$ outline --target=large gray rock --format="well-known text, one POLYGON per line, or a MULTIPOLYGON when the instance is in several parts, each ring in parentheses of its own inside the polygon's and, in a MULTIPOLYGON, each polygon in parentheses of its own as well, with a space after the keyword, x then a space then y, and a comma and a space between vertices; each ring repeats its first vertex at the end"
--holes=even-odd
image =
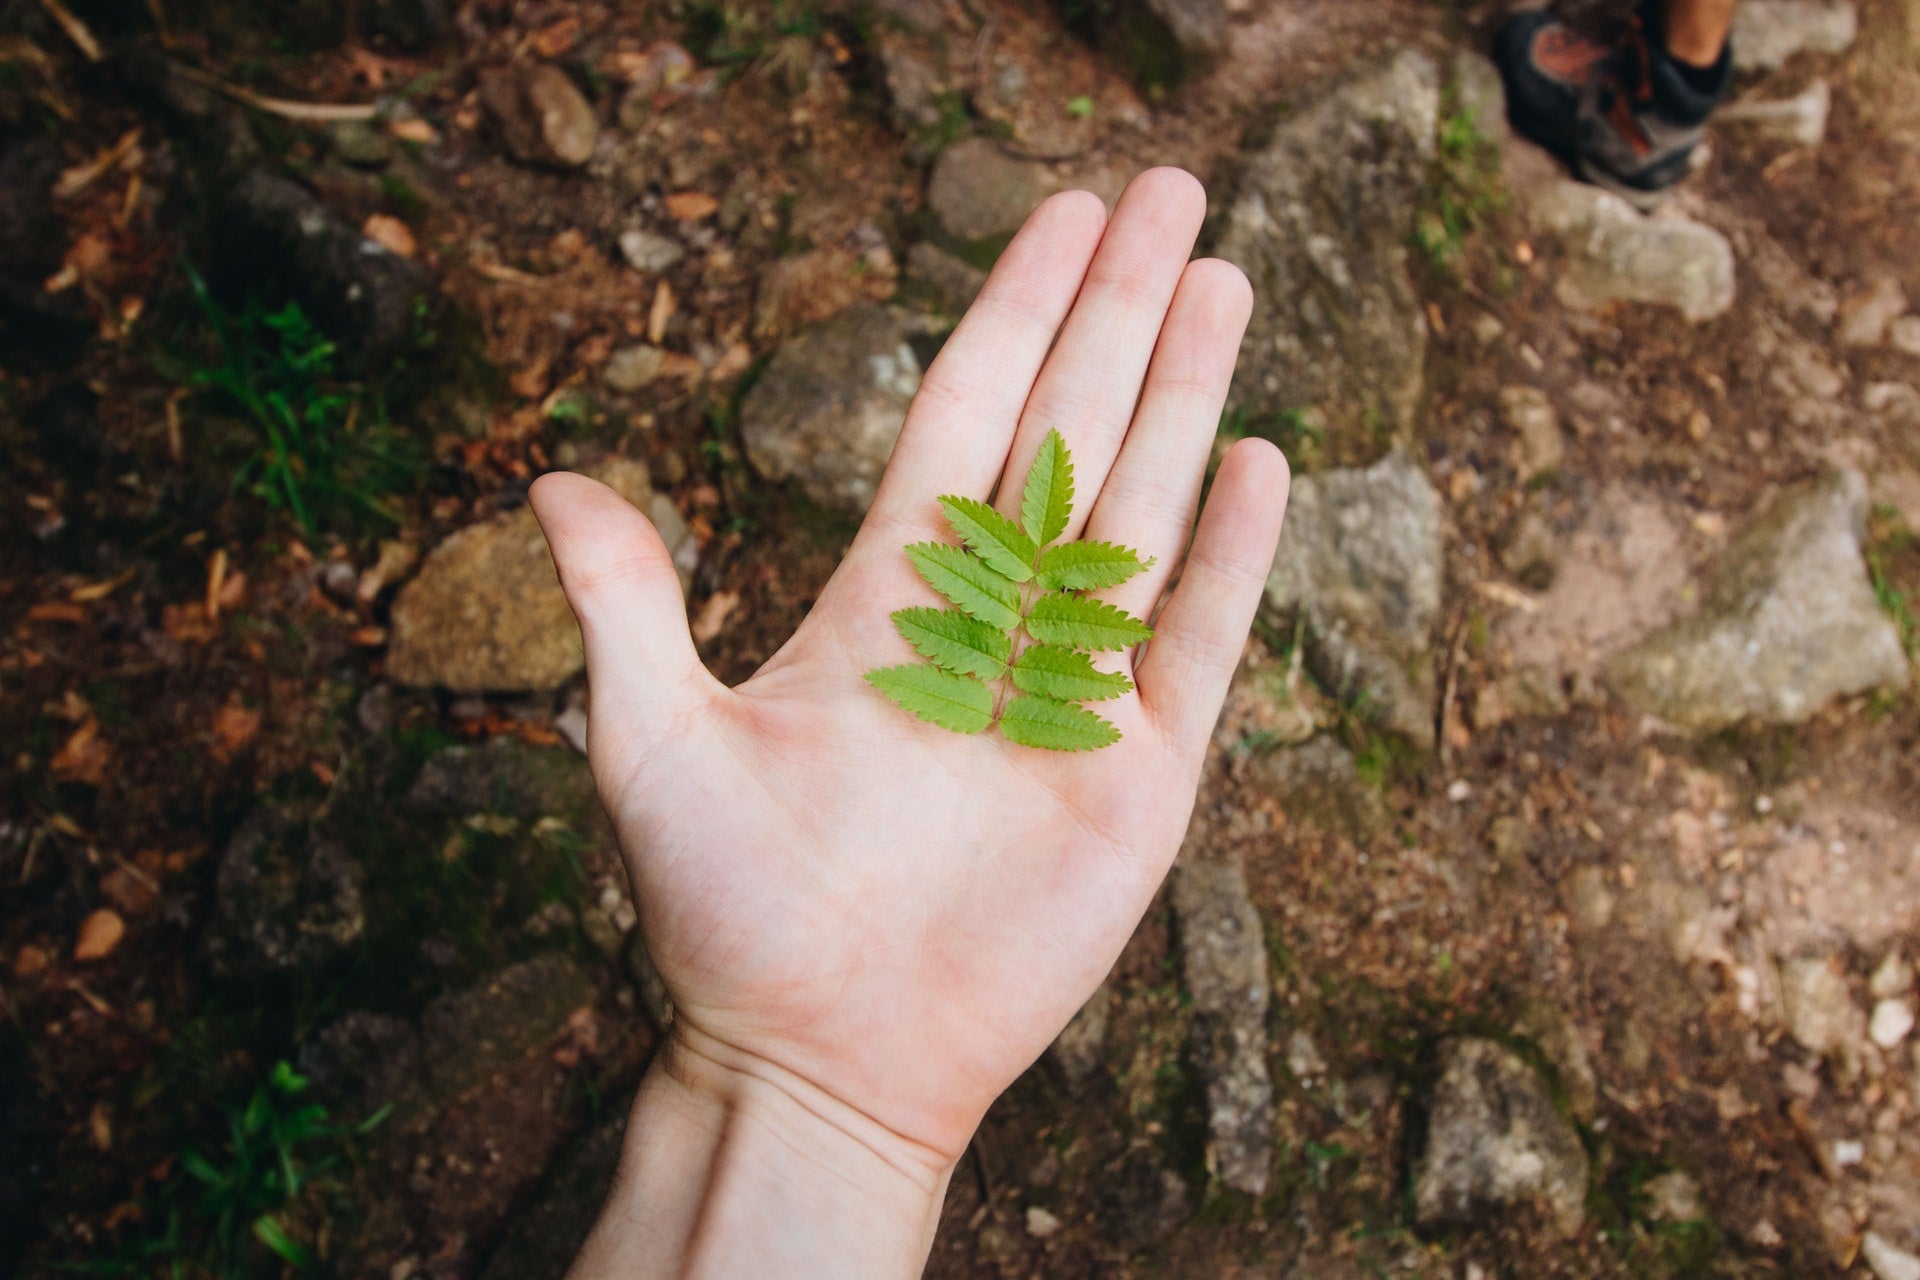
POLYGON ((1340 696, 1362 699, 1369 717, 1424 748, 1433 741, 1434 672, 1427 649, 1440 604, 1442 557, 1440 501, 1423 468, 1398 448, 1370 468, 1332 471, 1294 481, 1285 533, 1266 590, 1263 616, 1286 633, 1304 619, 1308 662, 1315 676, 1340 696))
POLYGON ((1803 147, 1816 147, 1824 140, 1831 111, 1831 90, 1825 80, 1816 80, 1804 90, 1785 98, 1750 96, 1716 110, 1714 118, 1717 127, 1737 125, 1764 137, 1772 138, 1803 147))
POLYGON ((575 752, 564 748, 535 746, 503 735, 478 744, 448 746, 427 759, 403 801, 408 811, 425 816, 464 816, 487 812, 529 820, 555 815, 574 823, 588 821, 605 824, 588 764, 575 752))
POLYGON ((1743 0, 1734 15, 1733 41, 1736 63, 1740 68, 1753 71, 1775 71, 1800 52, 1835 54, 1847 51, 1856 37, 1858 22, 1856 6, 1846 0, 1835 4, 1826 0, 1743 0))
POLYGON ((970 307, 986 283, 987 273, 974 265, 925 241, 914 244, 907 255, 907 283, 910 289, 922 296, 944 315, 957 318, 970 307))
POLYGON ((1172 899, 1178 925, 1185 983, 1194 1003, 1194 1049, 1206 1087, 1209 1115, 1207 1154, 1210 1170, 1228 1186, 1257 1197, 1267 1191, 1274 1151, 1274 1096, 1267 1060, 1266 1018, 1271 986, 1263 928, 1238 862, 1184 856, 1176 865, 1172 882, 1172 899))
POLYGON ((1471 1226, 1505 1210, 1533 1204, 1544 1208, 1557 1230, 1570 1235, 1582 1225, 1589 1174, 1586 1153, 1576 1133, 1556 1109, 1544 1083, 1527 1063, 1490 1040, 1461 1038, 1441 1047, 1441 1076, 1430 1100, 1427 1143, 1414 1168, 1415 1216, 1421 1227, 1471 1226))
POLYGON ((1619 655, 1610 667, 1611 682, 1634 706, 1684 729, 1709 733, 1744 720, 1779 723, 1801 722, 1834 698, 1907 683, 1908 665, 1895 624, 1878 605, 1860 552, 1868 499, 1864 480, 1855 472, 1836 472, 1781 494, 1709 569, 1697 611, 1658 630, 1619 655))
POLYGON ((1689 322, 1698 323, 1723 315, 1732 307, 1735 294, 1734 252, 1722 232, 1670 211, 1656 217, 1645 216, 1619 196, 1582 183, 1557 179, 1524 196, 1530 217, 1538 229, 1559 241, 1567 254, 1567 267, 1557 290, 1563 303, 1581 309, 1595 309, 1622 302, 1673 307, 1689 322))
MULTIPOLYGON (((474 693, 552 689, 568 681, 583 668, 584 658, 578 627, 560 585, 548 547, 530 508, 523 508, 454 533, 428 554, 417 577, 400 591, 391 612, 387 673, 400 683, 474 693)), ((679 563, 691 545, 687 527, 669 500, 653 492, 644 463, 614 458, 589 472, 650 516, 679 563)))
POLYGON ((551 1164, 533 1200, 510 1221, 480 1274, 481 1280, 563 1280, 586 1239, 611 1188, 621 1153, 632 1100, 630 1096, 609 1101, 602 1117, 564 1148, 551 1164))
POLYGON ((1334 430, 1406 432, 1421 398, 1428 329, 1406 265, 1412 222, 1434 158, 1439 94, 1438 70, 1424 54, 1406 51, 1301 100, 1301 105, 1248 161, 1213 251, 1243 268, 1254 285, 1255 307, 1243 344, 1234 402, 1257 415, 1310 411, 1334 430))
POLYGON ((420 315, 433 299, 432 279, 421 264, 395 255, 334 214, 308 189, 286 178, 256 170, 242 175, 227 193, 221 212, 222 274, 236 280, 272 280, 288 290, 318 327, 339 342, 342 353, 356 370, 376 371, 414 349, 420 315))
POLYGON ((510 966, 466 990, 442 995, 430 1004, 421 1017, 421 1060, 426 1081, 436 1099, 449 1100, 525 1057, 560 1031, 574 1012, 593 1001, 593 983, 584 969, 568 956, 550 952, 510 966))
POLYGON ((793 480, 817 503, 854 514, 863 513, 871 503, 921 376, 905 326, 885 309, 863 303, 800 333, 780 349, 741 404, 740 428, 748 460, 762 474, 774 480, 793 480))
POLYGON ((1331 735, 1322 733, 1296 745, 1284 746, 1256 756, 1248 767, 1249 781, 1279 801, 1290 821, 1304 819, 1326 830, 1362 838, 1384 827, 1391 818, 1381 788, 1363 778, 1352 753, 1331 735))
POLYGON ((1183 51, 1193 55, 1213 55, 1224 51, 1228 44, 1230 24, 1235 15, 1247 12, 1251 7, 1251 0, 1145 0, 1146 7, 1162 20, 1183 51))
POLYGON ((345 846, 312 830, 309 824, 271 806, 261 806, 238 827, 223 854, 215 883, 215 906, 204 946, 214 972, 229 976, 311 971, 346 953, 365 934, 367 925, 363 870, 345 846))
POLYGON ((928 180, 928 205, 942 228, 961 239, 972 240, 1011 235, 1039 203, 1067 187, 1052 166, 1043 161, 1012 155, 992 139, 971 136, 943 149, 928 180))
POLYGON ((1049 1050, 1049 1055, 1067 1078, 1069 1086, 1077 1090, 1090 1080, 1104 1065, 1113 994, 1104 983, 1093 994, 1055 1039, 1049 1050))

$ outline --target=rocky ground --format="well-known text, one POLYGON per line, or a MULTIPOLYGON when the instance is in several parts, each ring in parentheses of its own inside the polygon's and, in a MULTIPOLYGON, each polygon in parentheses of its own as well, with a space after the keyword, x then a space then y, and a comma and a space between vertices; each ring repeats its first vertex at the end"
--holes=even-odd
POLYGON ((1259 297, 1223 435, 1280 441, 1298 472, 1287 533, 1179 865, 1106 986, 989 1117, 952 1187, 931 1276, 1920 1276, 1920 725, 1915 698, 1920 502, 1920 3, 1745 0, 1739 88, 1690 184, 1655 218, 1576 184, 1509 132, 1484 43, 1502 5, 1226 0, 610 6, 501 0, 121 7, 43 2, 0 19, 0 441, 6 442, 0 779, 0 1254, 27 1276, 65 1272, 558 1278, 607 1181, 630 1091, 668 1013, 584 766, 580 648, 523 493, 549 467, 589 469, 650 513, 676 552, 704 656, 725 679, 744 679, 805 613, 864 509, 922 369, 1029 207, 1069 185, 1112 195, 1143 164, 1182 163, 1210 184, 1207 249, 1245 267, 1259 297))

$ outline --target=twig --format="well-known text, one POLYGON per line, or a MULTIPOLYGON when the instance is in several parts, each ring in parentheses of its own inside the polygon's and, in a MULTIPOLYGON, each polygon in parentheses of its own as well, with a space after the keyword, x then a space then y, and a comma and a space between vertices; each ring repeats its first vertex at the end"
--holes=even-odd
POLYGON ((40 0, 42 6, 86 58, 92 62, 100 62, 104 56, 101 47, 86 25, 59 0, 40 0))
POLYGON ((1446 675, 1436 720, 1435 732, 1440 766, 1444 768, 1448 763, 1451 752, 1447 732, 1448 713, 1454 701, 1457 689, 1459 666, 1468 629, 1468 616, 1463 610, 1455 624, 1447 662, 1446 675))
POLYGON ((174 62, 172 67, 188 80, 256 109, 285 118, 316 123, 355 122, 374 120, 380 108, 372 104, 314 104, 261 95, 185 64, 174 62))
POLYGON ((112 169, 126 162, 137 154, 141 131, 137 126, 123 134, 114 144, 98 153, 93 159, 63 171, 52 190, 56 199, 69 199, 81 193, 112 169))

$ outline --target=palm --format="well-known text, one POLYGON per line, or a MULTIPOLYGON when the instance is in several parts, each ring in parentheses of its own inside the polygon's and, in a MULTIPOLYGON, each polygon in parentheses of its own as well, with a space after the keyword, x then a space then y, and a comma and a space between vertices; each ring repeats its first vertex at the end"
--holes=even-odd
POLYGON ((1182 549, 1247 307, 1245 282, 1225 264, 1184 262, 1204 206, 1192 179, 1162 170, 1137 181, 1107 227, 1090 196, 1056 197, 1031 220, 926 381, 867 524, 800 631, 750 682, 726 691, 697 667, 659 538, 611 493, 573 476, 542 482, 535 499, 587 639, 593 698, 591 761, 629 859, 650 952, 674 997, 677 1016, 712 1037, 796 1073, 899 1133, 953 1156, 993 1097, 1034 1059, 1106 973, 1172 860, 1189 815, 1204 745, 1271 555, 1284 496, 1285 469, 1271 448, 1237 450, 1224 466, 1183 583, 1135 674, 1141 689, 1100 709, 1123 731, 1121 743, 1093 754, 1057 754, 1016 746, 992 733, 963 738, 908 717, 865 685, 865 669, 909 657, 887 616, 903 604, 936 602, 901 552, 903 543, 942 536, 937 493, 991 496, 1003 474, 1020 477, 1046 429, 1058 426, 1075 450, 1082 493, 1071 529, 1139 544, 1161 567, 1107 595, 1141 615, 1153 608, 1182 549), (1047 344, 1071 303, 1072 313, 1051 356, 1047 344))

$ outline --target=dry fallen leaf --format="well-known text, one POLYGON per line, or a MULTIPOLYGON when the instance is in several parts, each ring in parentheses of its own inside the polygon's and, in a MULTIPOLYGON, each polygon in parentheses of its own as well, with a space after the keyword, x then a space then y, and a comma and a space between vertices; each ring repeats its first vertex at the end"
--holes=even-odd
POLYGON ((161 625, 164 632, 172 639, 181 643, 203 643, 211 639, 215 633, 214 625, 208 619, 204 605, 199 600, 189 604, 163 605, 161 612, 161 625))
POLYGON ((16 954, 13 969, 14 975, 18 978, 25 978, 44 971, 50 963, 50 957, 44 949, 30 943, 22 946, 16 954))
POLYGON ((260 729, 261 717, 259 712, 231 702, 222 706, 214 713, 211 726, 214 739, 213 755, 224 763, 252 741, 260 729))
POLYGON ((108 596, 133 578, 135 571, 130 569, 113 578, 76 587, 69 593, 70 599, 77 604, 89 603, 108 596))
POLYGON ((360 574, 356 589, 357 598, 363 604, 371 604, 376 600, 384 588, 401 578, 413 567, 419 556, 418 549, 413 543, 397 539, 387 539, 380 543, 376 562, 360 574))
POLYGON ((426 120, 417 118, 391 120, 386 127, 390 135, 400 140, 425 145, 438 141, 437 131, 426 120))
POLYGON ((125 923, 117 913, 103 907, 89 914, 81 924, 73 955, 77 962, 89 962, 105 958, 115 950, 125 936, 125 923))
POLYGON ((678 221, 696 221, 710 217, 718 211, 720 202, 712 196, 698 191, 686 191, 667 195, 663 200, 669 216, 678 221))
POLYGON ((25 620, 29 622, 58 622, 76 624, 86 622, 86 611, 77 604, 63 601, 38 602, 27 610, 25 620))
POLYGON ((696 643, 705 644, 717 637, 724 629, 729 618, 740 604, 740 594, 734 591, 722 590, 716 592, 705 601, 692 623, 691 632, 696 643))
POLYGON ((661 280, 657 286, 650 310, 647 330, 649 341, 656 346, 664 339, 668 325, 677 308, 676 296, 667 281, 661 280))
POLYGON ((530 45, 542 58, 555 59, 569 51, 578 41, 580 30, 580 21, 577 15, 568 15, 543 28, 531 36, 530 45))
POLYGON ((44 283, 44 290, 49 293, 57 293, 73 286, 96 272, 110 261, 112 252, 111 243, 103 236, 88 230, 80 235, 65 255, 61 270, 44 283))
POLYGON ((410 259, 414 257, 417 249, 415 237, 408 226, 398 218, 387 214, 376 213, 368 216, 361 229, 364 237, 399 257, 410 259))
POLYGON ((542 357, 517 370, 509 378, 509 385, 516 395, 532 400, 537 400, 543 397, 548 387, 550 359, 542 357))
POLYGON ((91 716, 75 730, 49 764, 53 776, 60 781, 78 782, 98 787, 104 783, 106 769, 111 759, 110 745, 100 737, 98 721, 91 716))
POLYGON ((1537 600, 1514 586, 1495 580, 1475 580, 1472 585, 1475 591, 1495 603, 1526 613, 1538 612, 1540 606, 1537 600))
POLYGON ((110 869, 102 876, 100 884, 102 895, 124 914, 135 916, 143 914, 153 906, 158 897, 158 887, 153 878, 130 864, 122 863, 110 869))
POLYGON ((209 621, 217 620, 220 608, 220 597, 228 568, 228 557, 224 547, 215 551, 209 561, 207 584, 205 590, 205 611, 209 621))

